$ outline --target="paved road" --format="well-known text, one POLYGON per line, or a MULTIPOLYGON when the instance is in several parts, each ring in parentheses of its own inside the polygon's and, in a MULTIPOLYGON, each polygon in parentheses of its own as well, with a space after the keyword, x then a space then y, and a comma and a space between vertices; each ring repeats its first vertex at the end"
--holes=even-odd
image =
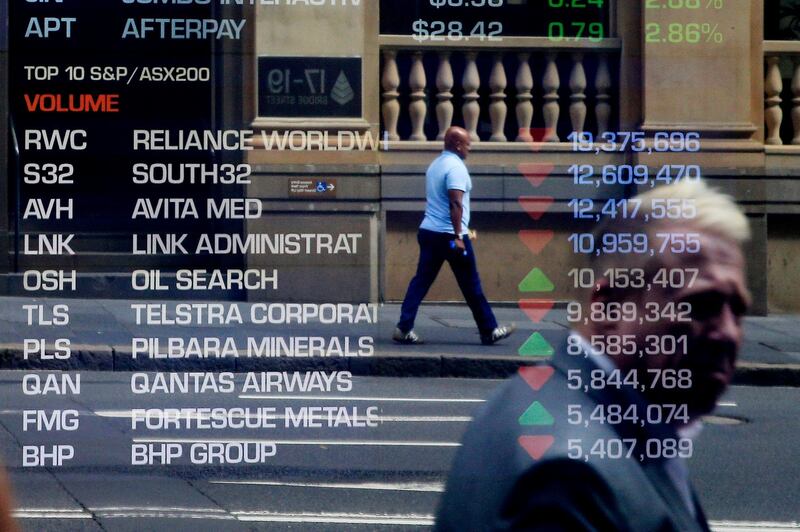
MULTIPOLYGON (((492 380, 353 378, 351 391, 320 397, 318 390, 305 393, 241 393, 243 375, 237 375, 234 393, 132 394, 130 373, 83 372, 80 396, 25 396, 21 391, 22 372, 0 371, 0 452, 9 466, 24 530, 257 530, 428 530, 449 464, 470 416, 498 383, 492 380), (233 407, 276 408, 270 421, 283 426, 287 406, 294 415, 309 406, 341 406, 360 409, 377 408, 377 427, 148 430, 131 428, 131 408, 233 407), (131 466, 131 444, 179 444, 186 456, 193 444, 202 449, 208 442, 248 442, 252 448, 277 442, 277 454, 259 465, 188 465, 185 455, 169 466, 131 466), (75 432, 40 432, 23 430, 23 409, 78 409, 81 424, 75 432), (60 468, 22 468, 22 445, 75 444, 75 458, 60 468)), ((708 424, 699 438, 691 465, 697 486, 710 518, 719 522, 717 530, 799 530, 786 524, 798 520, 800 467, 795 443, 800 441, 800 388, 736 387, 723 400, 718 412, 722 417, 708 424), (741 523, 758 521, 774 523, 755 527, 741 523)), ((312 420, 327 420, 327 412, 318 410, 312 420)), ((186 416, 172 422, 188 423, 186 416)))

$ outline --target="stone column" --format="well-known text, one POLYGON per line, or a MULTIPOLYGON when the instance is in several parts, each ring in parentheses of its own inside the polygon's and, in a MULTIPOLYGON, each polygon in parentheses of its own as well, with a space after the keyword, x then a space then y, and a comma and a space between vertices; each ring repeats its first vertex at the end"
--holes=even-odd
POLYGON ((427 111, 427 106, 425 90, 427 81, 423 63, 423 53, 419 51, 412 53, 412 64, 409 79, 410 97, 409 112, 411 120, 412 130, 410 140, 415 141, 425 141, 424 124, 427 111))
MULTIPOLYGON (((247 268, 277 268, 280 281, 275 291, 248 291, 247 300, 322 302, 378 302, 381 251, 377 243, 382 229, 379 161, 385 140, 397 140, 398 92, 406 90, 397 69, 394 51, 382 50, 379 41, 379 1, 356 2, 313 3, 259 2, 248 9, 252 16, 247 27, 253 26, 252 63, 270 58, 292 64, 292 76, 302 81, 288 91, 293 96, 311 92, 327 98, 319 98, 325 104, 293 114, 284 110, 270 114, 268 108, 263 114, 254 103, 251 129, 255 130, 253 149, 244 153, 245 161, 253 166, 251 181, 245 189, 246 197, 260 199, 263 208, 262 217, 247 220, 244 226, 245 235, 291 231, 303 233, 354 233, 360 236, 358 247, 348 254, 320 255, 304 253, 282 256, 278 262, 267 254, 249 253, 246 259, 247 268), (323 134, 329 144, 322 149, 293 150, 265 149, 259 133, 305 131, 308 136, 323 134), (308 183, 321 182, 320 195, 297 193, 308 183), (356 139, 355 149, 335 149, 340 140, 356 139), (350 67, 359 58, 360 72, 350 67), (323 69, 326 73, 324 83, 318 72, 323 69)), ((254 76, 249 82, 248 97, 259 99, 262 79, 254 76)), ((424 81, 417 77, 411 91, 424 91, 424 81)))
POLYGON ((507 85, 507 79, 503 63, 503 57, 502 53, 497 53, 494 58, 494 65, 490 75, 489 85, 491 90, 489 111, 492 128, 492 134, 489 141, 504 142, 507 140, 504 130, 507 113, 507 109, 505 89, 507 85))
POLYGON ((544 101, 543 112, 546 132, 542 140, 545 142, 558 142, 559 138, 557 132, 558 123, 560 112, 560 108, 558 91, 560 86, 560 79, 556 65, 556 61, 557 55, 555 51, 547 54, 547 63, 544 74, 542 84, 544 92, 544 101))
POLYGON ((570 118, 573 132, 583 133, 587 111, 585 102, 586 98, 585 92, 587 85, 585 70, 583 66, 583 53, 576 53, 572 55, 573 62, 573 66, 569 81, 569 85, 571 93, 570 98, 571 102, 570 107, 570 118))
POLYGON ((476 63, 477 53, 471 51, 465 53, 466 59, 466 65, 462 79, 462 85, 464 93, 463 97, 464 101, 462 108, 463 119, 465 124, 465 129, 469 132, 472 142, 479 142, 479 137, 477 132, 480 110, 478 101, 479 97, 478 90, 480 86, 480 78, 476 63))
POLYGON ((595 79, 596 101, 597 99, 595 112, 597 121, 597 130, 598 136, 607 131, 611 114, 611 104, 610 106, 611 97, 610 93, 611 87, 611 79, 608 64, 608 58, 607 54, 601 54, 595 79))
MULTIPOLYGON (((750 215, 753 237, 746 249, 748 279, 753 299, 752 312, 763 313, 767 307, 766 281, 768 253, 765 208, 771 181, 763 175, 766 159, 764 147, 765 98, 776 98, 779 80, 769 79, 765 86, 764 67, 764 0, 754 0, 746 2, 725 1, 721 9, 703 5, 703 9, 642 9, 642 129, 651 135, 657 132, 698 132, 700 136, 700 152, 637 154, 633 157, 634 163, 652 165, 689 163, 701 166, 705 178, 711 180, 713 186, 733 196, 750 215)), ((777 107, 766 112, 768 129, 781 122, 777 107)), ((766 140, 771 143, 781 141, 774 130, 766 140)))
POLYGON ((387 49, 384 53, 384 63, 382 79, 383 97, 382 112, 385 129, 389 140, 395 141, 399 140, 399 136, 397 132, 397 127, 400 111, 398 87, 400 83, 399 73, 396 61, 396 51, 387 49))
POLYGON ((742 142, 755 138, 763 121, 763 99, 759 89, 761 76, 752 74, 763 70, 763 1, 758 0, 734 5, 725 4, 723 9, 642 9, 643 47, 643 130, 651 132, 670 130, 699 132, 711 149, 715 141, 742 142))
POLYGON ((447 129, 451 126, 454 110, 452 101, 453 97, 452 90, 454 83, 453 73, 449 58, 451 53, 446 51, 439 53, 440 62, 436 78, 437 94, 438 103, 436 107, 436 111, 438 124, 438 131, 437 140, 443 140, 447 129))
POLYGON ((517 91, 517 101, 516 110, 518 133, 516 141, 521 142, 530 142, 533 140, 530 130, 533 117, 533 106, 531 102, 533 97, 531 91, 533 88, 533 78, 529 62, 530 54, 524 52, 518 54, 519 64, 515 84, 517 91))

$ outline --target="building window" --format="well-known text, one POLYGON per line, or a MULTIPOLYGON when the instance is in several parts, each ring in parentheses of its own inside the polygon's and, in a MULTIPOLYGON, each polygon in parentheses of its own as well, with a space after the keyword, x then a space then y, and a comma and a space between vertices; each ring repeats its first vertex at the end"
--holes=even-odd
POLYGON ((800 0, 765 0, 765 40, 800 40, 800 0))

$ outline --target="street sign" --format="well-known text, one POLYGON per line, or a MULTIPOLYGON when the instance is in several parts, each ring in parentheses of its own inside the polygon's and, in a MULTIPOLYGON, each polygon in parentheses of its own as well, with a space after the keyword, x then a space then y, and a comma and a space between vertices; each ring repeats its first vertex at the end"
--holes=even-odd
POLYGON ((335 198, 337 194, 337 186, 336 179, 322 179, 290 178, 288 184, 288 195, 293 198, 312 199, 324 199, 335 198))
POLYGON ((362 62, 361 58, 285 57, 258 57, 258 115, 264 117, 337 117, 360 118, 362 114, 362 89, 361 80, 362 62))

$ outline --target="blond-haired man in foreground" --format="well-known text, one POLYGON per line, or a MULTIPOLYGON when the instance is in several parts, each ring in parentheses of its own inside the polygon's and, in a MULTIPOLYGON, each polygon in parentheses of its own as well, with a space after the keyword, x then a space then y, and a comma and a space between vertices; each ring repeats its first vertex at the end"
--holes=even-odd
POLYGON ((750 300, 745 284, 742 245, 750 236, 746 218, 731 199, 697 181, 656 188, 633 199, 641 207, 635 219, 611 221, 597 230, 596 242, 621 242, 633 234, 646 235, 647 246, 655 252, 609 253, 594 257, 595 286, 582 306, 584 314, 592 317, 578 327, 550 362, 556 373, 536 392, 519 375, 508 381, 478 413, 455 460, 438 515, 437 530, 668 531, 710 530, 689 480, 685 459, 691 456, 700 416, 712 412, 717 400, 731 382, 742 337, 741 321, 750 300), (535 400, 553 415, 554 425, 526 423, 522 415, 535 400), (538 435, 554 436, 552 446, 535 460, 522 444, 538 435), (665 215, 668 204, 681 216, 665 215))

